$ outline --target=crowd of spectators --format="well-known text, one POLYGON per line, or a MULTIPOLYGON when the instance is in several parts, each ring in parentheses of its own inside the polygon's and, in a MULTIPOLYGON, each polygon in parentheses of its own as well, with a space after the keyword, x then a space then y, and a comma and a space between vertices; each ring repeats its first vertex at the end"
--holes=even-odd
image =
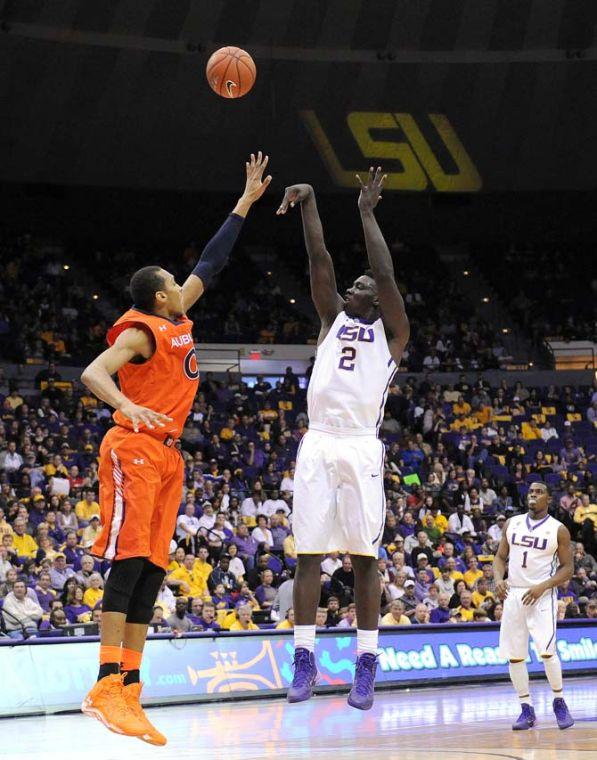
POLYGON ((504 300, 512 314, 538 346, 547 338, 559 340, 586 340, 597 341, 597 279, 593 262, 594 256, 590 247, 572 247, 560 246, 548 241, 541 243, 527 241, 512 243, 506 247, 489 247, 475 251, 475 263, 484 269, 488 280, 504 300))
MULTIPOLYGON (((268 274, 255 265, 247 251, 239 245, 230 262, 201 300, 201 315, 194 327, 195 340, 201 342, 232 343, 244 342, 275 343, 307 343, 316 339, 317 331, 315 324, 291 305, 289 298, 281 293, 279 286, 271 281, 268 274), (242 287, 239 288, 239 271, 242 271, 242 287)), ((116 315, 131 307, 127 287, 131 274, 148 262, 147 253, 129 249, 118 251, 116 257, 112 251, 94 251, 94 270, 107 273, 105 279, 100 280, 101 293, 109 302, 112 313, 116 315)), ((192 242, 182 251, 156 253, 154 260, 159 261, 182 283, 194 267, 201 254, 201 247, 192 242)))
MULTIPOLYGON (((494 594, 492 561, 507 518, 525 508, 524 501, 530 482, 543 479, 553 492, 552 512, 570 528, 574 542, 574 579, 558 589, 560 617, 597 617, 597 497, 594 480, 597 465, 597 387, 527 388, 520 382, 491 389, 481 375, 472 383, 463 374, 454 386, 441 386, 407 377, 391 387, 381 432, 386 449, 385 480, 387 515, 378 564, 383 625, 399 625, 500 620, 502 606, 494 594)), ((178 443, 185 462, 185 480, 167 576, 157 599, 152 624, 154 630, 188 631, 293 626, 292 591, 296 552, 292 530, 293 477, 298 445, 308 428, 305 395, 290 367, 274 388, 262 377, 250 388, 238 375, 219 380, 207 373, 178 443)), ((55 366, 43 370, 44 389, 25 394, 0 382, 0 593, 2 630, 13 638, 61 632, 66 624, 101 624, 102 587, 110 565, 88 554, 99 529, 97 454, 102 436, 111 423, 110 410, 79 386, 57 387, 55 366)), ((356 627, 351 557, 330 555, 322 562, 318 626, 356 627)))
MULTIPOLYGON (((193 242, 183 250, 149 252, 131 247, 85 251, 86 272, 94 271, 91 280, 63 244, 26 234, 0 240, 0 351, 9 360, 32 363, 83 361, 96 355, 104 346, 107 324, 130 305, 126 287, 132 273, 150 259, 163 261, 182 283, 194 266, 202 248, 193 242)), ((402 294, 407 305, 412 335, 401 365, 406 371, 474 371, 503 367, 511 360, 500 337, 501 331, 478 316, 433 247, 395 242, 390 246, 402 294)), ((597 340, 596 298, 597 281, 591 274, 591 255, 582 251, 565 251, 548 244, 511 244, 506 250, 490 248, 475 251, 475 261, 504 300, 522 329, 540 346, 546 337, 568 340, 577 339, 597 340), (512 288, 511 273, 515 271, 517 286, 512 288)), ((296 307, 295 299, 282 292, 274 274, 255 262, 263 259, 295 276, 297 295, 308 299, 308 259, 300 242, 292 255, 283 255, 273 247, 238 249, 234 258, 202 300, 201 318, 195 325, 195 339, 200 342, 316 343, 319 325, 296 307), (242 288, 238 288, 238 271, 242 260, 242 288)), ((338 286, 341 292, 368 266, 363 242, 348 241, 333 251, 338 286)))
POLYGON ((0 353, 5 360, 45 364, 49 360, 68 362, 75 355, 78 362, 95 355, 104 348, 106 324, 90 286, 85 288, 78 277, 73 277, 72 267, 67 263, 63 246, 28 235, 0 240, 0 353))
MULTIPOLYGON (((0 265, 0 295, 5 306, 0 309, 0 347, 5 358, 24 363, 44 363, 49 359, 61 364, 90 359, 103 349, 108 324, 131 305, 126 289, 132 272, 146 264, 150 253, 129 248, 85 251, 85 271, 63 246, 27 235, 4 241, 0 246, 4 264, 0 265), (93 271, 93 281, 84 274, 93 271)), ((409 371, 432 370, 456 371, 498 368, 508 358, 496 330, 477 316, 431 248, 413 249, 396 242, 392 248, 411 324, 411 339, 401 365, 409 371), (435 284, 440 277, 445 285, 438 294, 435 284)), ((301 312, 281 290, 273 273, 254 264, 250 248, 235 252, 235 258, 201 300, 201 315, 194 327, 195 339, 200 342, 316 343, 319 328, 315 321, 301 312), (242 288, 238 288, 239 261, 242 261, 242 288)), ((352 243, 334 253, 339 289, 344 290, 367 267, 365 251, 361 243, 352 243)), ((202 249, 192 242, 184 251, 159 251, 151 260, 161 260, 182 283, 198 259, 202 249)), ((296 278, 298 295, 308 298, 307 256, 302 249, 296 255, 277 259, 296 278)), ((276 260, 276 250, 267 248, 267 256, 276 260)))

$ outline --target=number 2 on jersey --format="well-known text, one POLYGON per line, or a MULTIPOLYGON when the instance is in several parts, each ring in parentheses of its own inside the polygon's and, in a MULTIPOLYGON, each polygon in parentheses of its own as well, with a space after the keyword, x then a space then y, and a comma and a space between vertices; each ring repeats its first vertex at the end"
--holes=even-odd
POLYGON ((353 371, 355 367, 356 353, 356 349, 351 346, 346 346, 342 348, 342 355, 339 362, 338 368, 344 370, 349 371, 353 371))

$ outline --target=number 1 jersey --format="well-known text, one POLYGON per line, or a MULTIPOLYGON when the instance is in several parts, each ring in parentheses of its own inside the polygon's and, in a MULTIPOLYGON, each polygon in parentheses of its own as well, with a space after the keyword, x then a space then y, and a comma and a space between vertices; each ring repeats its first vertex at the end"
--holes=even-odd
POLYGON ((509 521, 506 534, 509 547, 508 574, 508 581, 512 587, 530 587, 538 584, 546 580, 556 572, 559 562, 557 554, 558 542, 557 534, 561 523, 554 518, 548 515, 540 521, 531 520, 528 514, 513 516, 509 521))
POLYGON ((385 404, 390 383, 397 369, 396 364, 391 356, 384 327, 381 319, 370 322, 349 316, 342 310, 336 318, 330 330, 318 348, 307 397, 310 428, 330 432, 377 435, 383 418, 385 404))

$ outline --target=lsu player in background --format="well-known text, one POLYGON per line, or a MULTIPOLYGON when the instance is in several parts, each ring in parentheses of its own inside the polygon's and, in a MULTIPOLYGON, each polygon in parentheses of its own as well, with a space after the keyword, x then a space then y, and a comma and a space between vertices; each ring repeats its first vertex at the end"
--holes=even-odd
POLYGON ((521 713, 512 730, 528 730, 536 724, 536 717, 530 694, 527 664, 529 634, 533 640, 538 654, 543 660, 545 671, 553 693, 553 708, 559 728, 564 729, 571 727, 574 723, 563 697, 562 667, 556 650, 557 587, 573 576, 573 558, 569 531, 564 525, 547 513, 550 500, 548 487, 542 482, 535 482, 530 486, 527 496, 528 513, 514 516, 507 521, 499 547, 494 560, 494 573, 497 594, 503 601, 503 614, 500 630, 500 655, 509 661, 509 673, 521 705, 521 713))
POLYGON ((320 565, 324 554, 341 551, 350 553, 355 573, 355 597, 358 623, 356 672, 348 704, 364 711, 373 705, 377 655, 380 597, 377 558, 385 521, 384 466, 385 448, 378 436, 388 390, 409 337, 409 324, 401 294, 396 283, 392 258, 373 211, 380 200, 385 176, 371 168, 366 185, 362 183, 358 203, 365 239, 370 270, 358 277, 341 297, 338 293, 333 262, 326 246, 312 186, 303 184, 287 187, 278 214, 285 214, 289 206, 300 204, 310 271, 312 297, 321 322, 316 359, 308 390, 309 432, 303 437, 297 459, 293 508, 293 522, 298 558, 294 587, 295 639, 294 679, 288 693, 288 702, 299 702, 310 698, 318 676, 314 655, 316 614, 320 593, 320 565))
POLYGON ((131 277, 130 289, 134 304, 107 333, 109 348, 93 361, 82 374, 82 381, 94 394, 115 409, 114 424, 101 443, 99 472, 100 488, 101 529, 91 553, 112 562, 104 593, 98 680, 82 703, 82 711, 104 723, 111 730, 157 745, 166 745, 166 739, 149 721, 140 704, 141 685, 139 671, 154 603, 166 572, 169 548, 182 495, 184 464, 176 445, 200 384, 192 330, 193 323, 186 315, 216 274, 225 266, 251 205, 262 196, 272 177, 262 178, 269 159, 260 153, 246 163, 246 190, 218 232, 206 246, 196 266, 182 286, 176 283, 174 276, 159 266, 145 266, 131 277), (119 388, 112 377, 118 372, 119 388))

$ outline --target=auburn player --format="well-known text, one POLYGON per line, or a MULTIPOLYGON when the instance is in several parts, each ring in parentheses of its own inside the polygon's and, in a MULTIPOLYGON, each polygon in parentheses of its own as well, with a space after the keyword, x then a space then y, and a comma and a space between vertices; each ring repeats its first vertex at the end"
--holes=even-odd
POLYGON ((262 196, 272 177, 262 178, 269 159, 260 152, 246 163, 246 188, 232 212, 204 250, 197 265, 181 287, 172 274, 158 266, 146 266, 134 274, 129 285, 134 304, 107 333, 109 348, 93 361, 82 374, 82 382, 101 399, 115 408, 114 425, 105 436, 100 447, 100 501, 102 530, 93 547, 92 554, 113 561, 104 592, 98 681, 82 703, 82 711, 102 721, 110 730, 162 746, 167 740, 151 724, 141 708, 139 672, 149 622, 168 562, 168 550, 182 496, 184 467, 176 445, 198 389, 199 375, 192 334, 192 322, 185 313, 201 296, 211 280, 225 265, 251 205, 262 196), (111 377, 118 372, 120 390, 111 377))

